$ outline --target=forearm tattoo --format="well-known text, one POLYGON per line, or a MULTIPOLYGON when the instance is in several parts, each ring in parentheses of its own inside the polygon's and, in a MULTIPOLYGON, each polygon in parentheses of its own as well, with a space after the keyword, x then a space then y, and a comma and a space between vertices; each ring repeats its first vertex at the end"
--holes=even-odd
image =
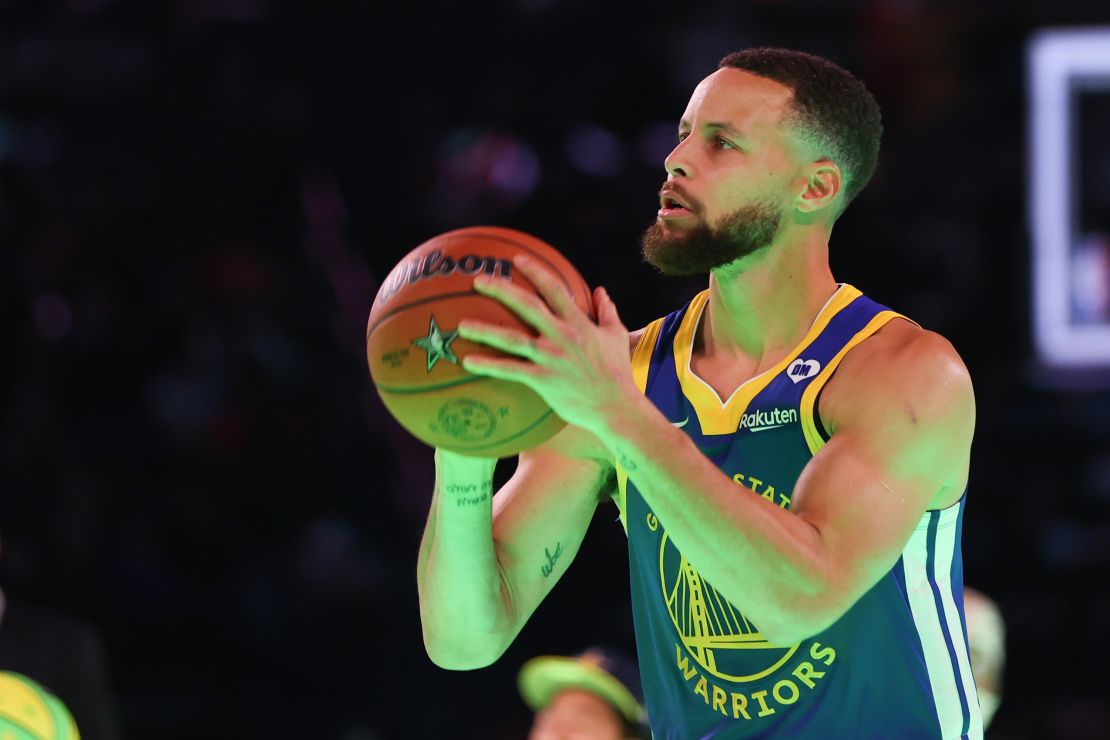
POLYGON ((489 501, 492 490, 492 481, 480 483, 458 484, 445 484, 443 489, 445 494, 451 496, 458 507, 465 507, 479 505, 489 501))
POLYGON ((550 552, 549 548, 545 548, 545 554, 547 562, 541 566, 541 571, 544 577, 548 577, 553 572, 555 564, 563 552, 561 544, 557 542, 555 548, 554 552, 550 552))

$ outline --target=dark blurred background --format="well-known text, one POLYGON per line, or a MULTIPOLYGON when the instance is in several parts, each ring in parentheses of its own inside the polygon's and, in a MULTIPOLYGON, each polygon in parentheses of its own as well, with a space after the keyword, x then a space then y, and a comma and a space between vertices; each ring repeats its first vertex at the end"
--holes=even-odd
POLYGON ((564 250, 591 284, 606 284, 632 329, 681 305, 703 282, 660 279, 639 257, 638 235, 654 216, 664 157, 692 88, 730 50, 753 45, 787 45, 827 56, 861 76, 882 104, 886 130, 879 172, 834 230, 834 274, 952 340, 972 371, 979 412, 964 544, 967 581, 998 600, 1009 629, 1004 699, 988 738, 1100 738, 1109 736, 1110 392, 1050 385, 1036 368, 1030 336, 1030 244, 1027 214, 1025 44, 1036 28, 1110 22, 1106 0, 927 2, 920 0, 640 3, 522 0, 463 3, 239 0, 0 1, 0 301, 5 360, 1 364, 0 585, 8 597, 70 614, 102 637, 119 738, 522 738, 530 718, 514 687, 517 668, 536 653, 574 653, 597 641, 633 650, 624 537, 613 509, 602 509, 572 569, 498 665, 478 672, 451 673, 432 666, 422 649, 415 586, 416 553, 433 482, 432 452, 403 432, 384 411, 367 373, 362 332, 378 282, 408 250, 439 232, 464 225, 498 224, 530 231, 564 250))

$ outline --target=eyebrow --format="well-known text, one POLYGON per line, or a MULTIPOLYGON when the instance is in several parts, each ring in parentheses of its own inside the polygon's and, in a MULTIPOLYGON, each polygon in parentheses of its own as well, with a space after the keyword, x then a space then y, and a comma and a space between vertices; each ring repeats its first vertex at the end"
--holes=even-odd
MULTIPOLYGON (((737 137, 746 139, 748 138, 745 133, 731 124, 726 122, 708 122, 701 127, 706 130, 719 131, 723 131, 729 134, 737 137)), ((681 120, 679 124, 679 131, 692 128, 690 124, 685 120, 681 120)))

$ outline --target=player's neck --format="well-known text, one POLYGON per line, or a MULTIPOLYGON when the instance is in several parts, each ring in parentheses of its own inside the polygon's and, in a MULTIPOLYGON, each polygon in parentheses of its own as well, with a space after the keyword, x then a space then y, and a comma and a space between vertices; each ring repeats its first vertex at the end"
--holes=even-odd
POLYGON ((838 287, 828 264, 827 234, 814 234, 809 239, 790 244, 776 244, 763 253, 753 256, 732 269, 715 271, 710 278, 710 295, 696 340, 695 351, 705 357, 725 359, 731 356, 743 356, 760 366, 777 361, 800 342, 825 304, 838 287))

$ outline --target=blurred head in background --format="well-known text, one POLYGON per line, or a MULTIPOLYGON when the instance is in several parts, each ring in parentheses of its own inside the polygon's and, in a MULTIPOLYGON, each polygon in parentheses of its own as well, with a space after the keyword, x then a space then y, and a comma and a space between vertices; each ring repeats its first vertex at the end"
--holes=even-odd
POLYGON ((555 656, 541 656, 526 662, 517 677, 521 696, 536 714, 528 740, 620 740, 649 737, 646 725, 638 670, 634 661, 618 651, 603 647, 593 647, 573 657, 555 656))
POLYGON ((983 717, 984 727, 988 726, 1002 698, 1002 682, 1005 659, 1005 625, 997 604, 983 593, 971 588, 965 588, 964 601, 971 664, 983 717))

